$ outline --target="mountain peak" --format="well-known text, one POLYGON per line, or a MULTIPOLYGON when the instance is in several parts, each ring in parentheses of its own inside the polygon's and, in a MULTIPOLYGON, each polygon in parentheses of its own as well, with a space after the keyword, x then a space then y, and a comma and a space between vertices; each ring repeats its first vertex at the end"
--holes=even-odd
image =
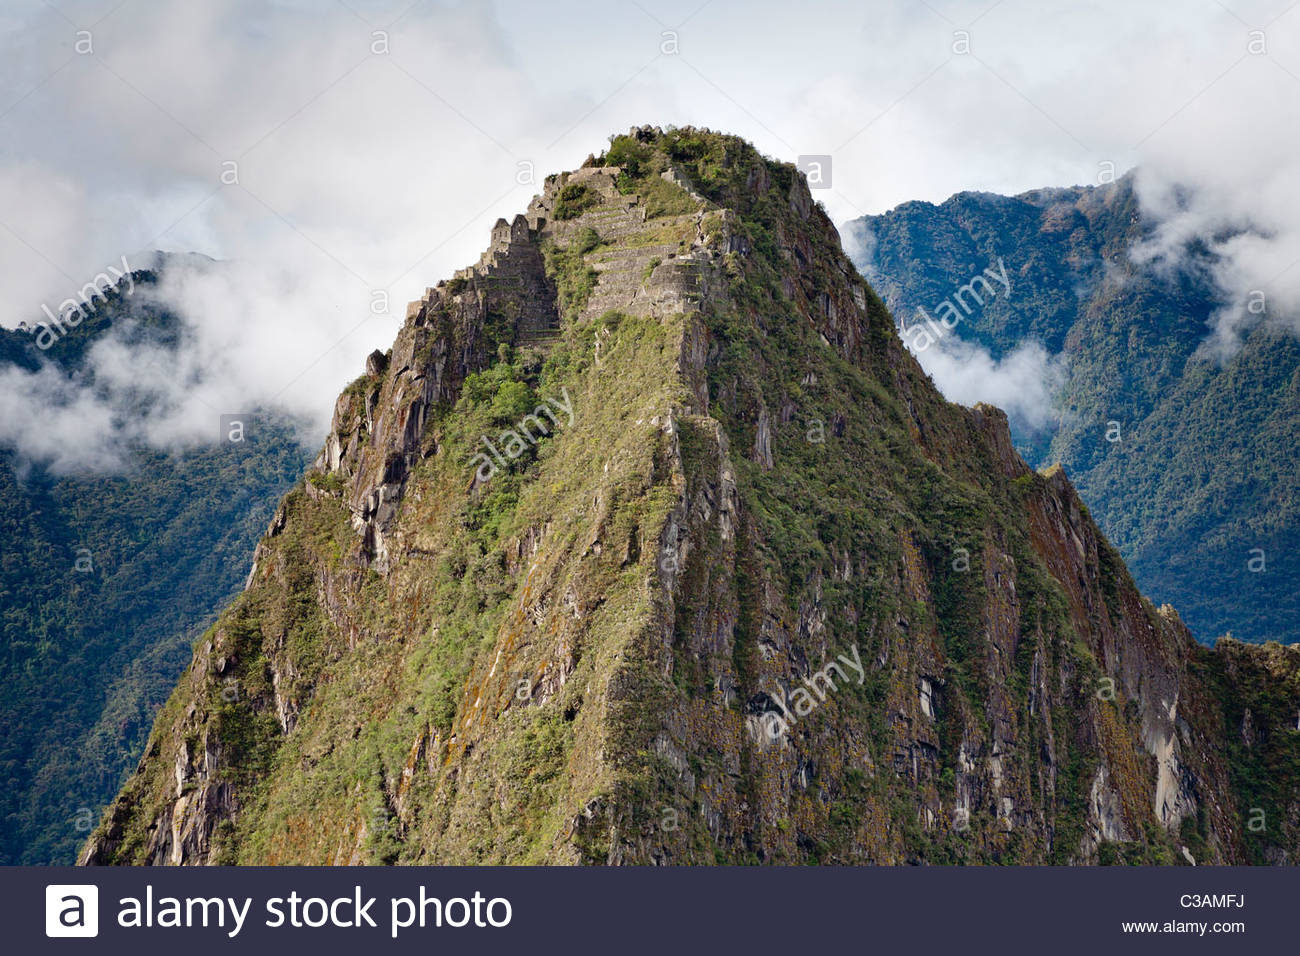
MULTIPOLYGON (((591 340, 596 358, 612 319, 635 317, 657 323, 662 331, 692 342, 702 340, 701 317, 719 308, 731 287, 748 296, 757 293, 761 282, 747 278, 742 262, 761 263, 768 285, 759 298, 791 300, 774 314, 751 303, 745 314, 758 325, 803 320, 825 341, 852 354, 865 340, 867 302, 878 308, 877 325, 890 334, 881 306, 845 257, 834 229, 794 167, 765 158, 744 140, 704 130, 642 127, 612 138, 609 150, 574 171, 548 176, 542 193, 514 220, 498 219, 480 261, 437 283, 409 307, 392 351, 390 374, 382 379, 370 375, 342 397, 318 468, 344 484, 368 560, 387 561, 386 534, 412 466, 428 453, 422 424, 433 407, 454 404, 466 379, 502 357, 536 370, 557 343, 591 340), (369 408, 382 410, 377 418, 362 420, 369 408)), ((708 403, 699 355, 683 355, 676 371, 687 389, 679 398, 687 414, 705 414, 708 403)))

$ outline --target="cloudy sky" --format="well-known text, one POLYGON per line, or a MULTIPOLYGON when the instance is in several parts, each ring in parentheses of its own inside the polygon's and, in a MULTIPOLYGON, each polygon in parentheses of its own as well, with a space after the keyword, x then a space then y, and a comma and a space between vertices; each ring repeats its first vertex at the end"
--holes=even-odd
MULTIPOLYGON (((107 266, 159 249, 228 259, 230 268, 182 270, 162 291, 193 330, 185 361, 142 361, 108 340, 93 355, 104 383, 151 388, 162 398, 155 421, 115 425, 113 395, 88 397, 57 376, 11 373, 0 381, 0 439, 63 467, 111 467, 122 430, 164 446, 211 438, 217 414, 266 404, 302 415, 317 442, 340 386, 360 372, 365 353, 391 343, 408 299, 478 256, 494 219, 523 210, 544 174, 576 166, 613 132, 644 123, 706 126, 743 134, 776 158, 830 154, 832 187, 817 193, 838 223, 912 199, 939 201, 964 188, 1011 193, 1039 186, 1095 182, 1108 170, 1141 166, 1143 199, 1164 224, 1158 253, 1172 254, 1186 237, 1245 226, 1250 233, 1225 245, 1225 308, 1215 340, 1230 349, 1238 302, 1258 287, 1283 307, 1300 300, 1300 179, 1300 8, 1288 0, 1043 3, 1037 0, 758 3, 741 0, 456 3, 391 0, 152 2, 145 0, 13 0, 0 7, 0 324, 11 327, 66 299, 107 266)), ((1021 357, 1015 369, 980 366, 994 398, 1007 390, 1005 375, 1034 376, 1034 362, 1021 357)))

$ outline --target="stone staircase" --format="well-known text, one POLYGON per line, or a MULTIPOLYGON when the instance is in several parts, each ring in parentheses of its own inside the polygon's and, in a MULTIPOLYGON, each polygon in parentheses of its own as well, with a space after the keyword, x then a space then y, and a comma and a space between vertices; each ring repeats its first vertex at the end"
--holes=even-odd
POLYGON ((706 203, 680 175, 665 176, 702 204, 698 211, 649 219, 640 196, 621 194, 616 187, 617 167, 585 167, 548 184, 542 194, 534 198, 526 213, 509 222, 501 218, 493 228, 490 246, 476 265, 456 272, 452 284, 442 283, 408 308, 408 318, 414 318, 437 300, 479 297, 481 307, 490 308, 493 300, 509 301, 518 312, 514 346, 519 353, 545 359, 564 335, 544 275, 539 243, 546 240, 565 247, 586 230, 593 228, 603 243, 584 258, 597 275, 596 284, 578 321, 589 321, 612 309, 662 317, 688 310, 699 295, 701 262, 712 254, 702 249, 702 224, 706 203), (571 220, 554 220, 555 195, 566 184, 580 184, 595 192, 600 200, 571 220))
POLYGON ((557 342, 562 338, 562 330, 557 326, 551 327, 521 330, 518 335, 515 344, 516 349, 520 351, 530 351, 538 353, 543 357, 549 353, 557 342))

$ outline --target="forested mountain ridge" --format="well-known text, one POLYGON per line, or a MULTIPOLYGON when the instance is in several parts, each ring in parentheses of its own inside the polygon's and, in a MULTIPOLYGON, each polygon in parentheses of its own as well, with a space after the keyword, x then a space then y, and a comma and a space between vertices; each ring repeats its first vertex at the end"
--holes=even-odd
POLYGON ((1265 313, 1248 313, 1241 348, 1224 358, 1204 347, 1218 312, 1228 304, 1213 279, 1213 256, 1203 242, 1187 245, 1177 263, 1141 254, 1156 225, 1144 216, 1131 175, 1106 186, 1037 190, 1015 197, 963 192, 938 205, 915 201, 853 224, 862 239, 857 264, 903 321, 943 300, 993 261, 1002 260, 1014 286, 1010 294, 991 297, 956 324, 950 335, 988 350, 995 360, 1032 341, 1066 360, 1050 427, 1036 430, 1012 419, 1017 447, 1037 466, 1062 463, 1098 522, 1122 554, 1145 594, 1174 604, 1198 639, 1207 643, 1226 633, 1250 642, 1300 640, 1300 596, 1293 584, 1300 572, 1300 476, 1292 455, 1300 424, 1300 342, 1265 313))
MULTIPOLYGON (((306 458, 289 425, 267 415, 237 444, 218 444, 219 422, 214 415, 211 444, 173 453, 140 446, 125 451, 125 467, 111 471, 55 471, 10 447, 0 448, 0 631, 0 727, 0 863, 69 864, 105 806, 137 761, 154 716, 190 656, 192 642, 243 582, 252 550, 273 509, 275 499, 301 472, 306 458)), ((85 355, 109 331, 164 346, 178 347, 182 329, 174 315, 158 307, 148 294, 160 275, 151 269, 132 272, 133 295, 124 282, 47 349, 39 349, 33 331, 0 330, 0 370, 65 375, 94 390, 85 355)), ((20 388, 25 378, 10 374, 6 384, 20 388)))

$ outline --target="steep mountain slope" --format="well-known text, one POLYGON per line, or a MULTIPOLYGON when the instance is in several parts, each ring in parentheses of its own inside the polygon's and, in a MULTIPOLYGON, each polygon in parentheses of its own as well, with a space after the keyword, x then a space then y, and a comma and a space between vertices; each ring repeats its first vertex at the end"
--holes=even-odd
MULTIPOLYGON (((0 863, 69 863, 141 754, 153 718, 192 654, 191 644, 245 579, 249 557, 278 497, 301 471, 304 455, 288 427, 267 421, 241 445, 210 446, 178 456, 139 447, 130 453, 128 470, 119 474, 55 474, 20 457, 13 448, 0 449, 0 600, 3 652, 0 656, 0 773, 0 863)), ((156 272, 134 272, 139 296, 111 295, 87 321, 42 353, 29 333, 0 330, 0 371, 45 369, 95 385, 85 369, 85 351, 115 326, 160 341, 175 339, 176 318, 147 303, 156 272)))
POLYGON ((284 499, 257 551, 247 590, 198 644, 192 664, 159 716, 142 762, 84 850, 82 863, 339 863, 1092 862, 1294 860, 1300 843, 1299 656, 1293 650, 1197 646, 1172 610, 1145 602, 1060 471, 1038 476, 1016 456, 1001 412, 946 404, 898 340, 890 313, 852 267, 802 177, 736 138, 704 131, 638 129, 575 172, 550 178, 525 215, 497 225, 484 258, 413 303, 390 354, 375 354, 337 403, 333 429, 313 472, 284 499), (1234 762, 1224 743, 1248 723, 1251 741, 1234 762), (1245 689, 1236 674, 1269 675, 1245 689))
POLYGON ((1129 176, 1108 186, 1034 191, 1017 197, 962 193, 939 205, 909 202, 883 215, 857 221, 867 239, 858 266, 903 321, 937 305, 1000 257, 1011 280, 1011 294, 989 297, 951 330, 956 338, 978 344, 999 358, 1030 341, 1068 360, 1054 427, 1038 432, 1013 426, 1017 445, 1030 461, 1062 463, 1147 594, 1175 605, 1200 641, 1210 642, 1227 631, 1243 641, 1300 641, 1300 598, 1292 583, 1300 573, 1300 556, 1291 544, 1300 532, 1300 479, 1289 452, 1300 429, 1300 344, 1259 317, 1238 352, 1224 361, 1199 352, 1221 297, 1209 276, 1210 256, 1204 246, 1190 246, 1179 269, 1134 263, 1130 253, 1154 228, 1143 216, 1129 176))

